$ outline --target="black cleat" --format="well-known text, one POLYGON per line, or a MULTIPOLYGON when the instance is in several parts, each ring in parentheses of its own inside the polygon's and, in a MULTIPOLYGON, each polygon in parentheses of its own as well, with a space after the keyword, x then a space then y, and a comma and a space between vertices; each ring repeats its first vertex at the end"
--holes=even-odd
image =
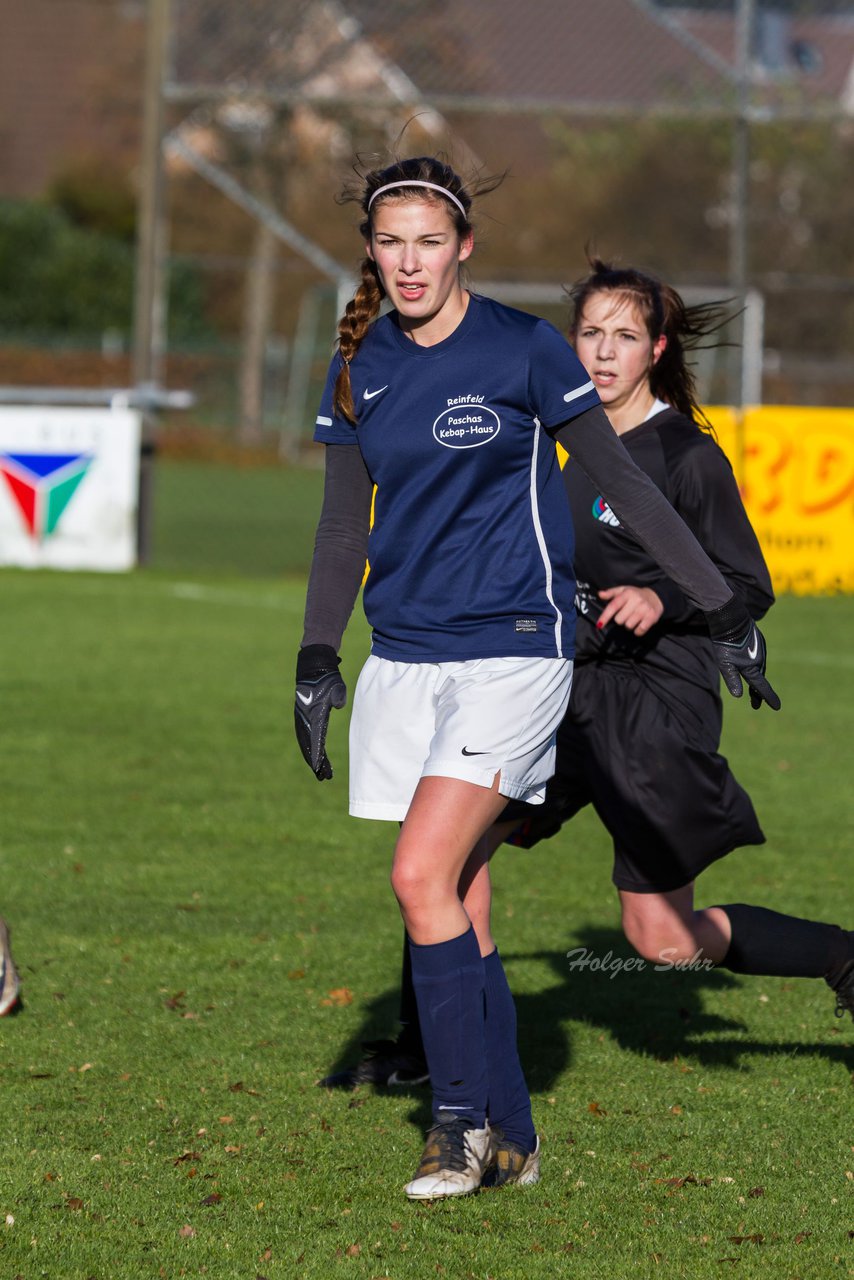
POLYGON ((854 959, 852 959, 843 971, 842 977, 833 987, 836 996, 835 1017, 842 1018, 847 1011, 854 1021, 854 959))
POLYGON ((429 1081, 429 1072, 422 1049, 408 1049, 405 1044, 394 1040, 378 1040, 363 1043, 364 1056, 358 1063, 339 1072, 331 1074, 317 1081, 318 1086, 328 1088, 353 1089, 361 1084, 371 1084, 379 1087, 400 1088, 422 1085, 429 1081))
POLYGON ((847 942, 847 956, 840 962, 834 965, 825 976, 828 984, 836 995, 835 1016, 841 1019, 847 1011, 854 1018, 854 931, 843 931, 847 942))

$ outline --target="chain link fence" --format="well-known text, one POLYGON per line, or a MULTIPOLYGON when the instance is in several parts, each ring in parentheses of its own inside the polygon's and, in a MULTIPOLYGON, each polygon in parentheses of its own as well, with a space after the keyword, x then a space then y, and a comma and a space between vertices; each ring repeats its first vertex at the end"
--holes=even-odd
MULTIPOLYGON (((584 271, 587 249, 658 272, 690 295, 754 300, 753 324, 736 321, 723 354, 704 374, 704 391, 713 400, 845 405, 854 398, 854 261, 849 230, 854 212, 854 8, 850 3, 770 0, 670 4, 648 0, 532 0, 524 7, 507 0, 346 0, 171 0, 161 77, 165 168, 169 195, 160 236, 171 261, 199 269, 219 332, 233 344, 234 397, 223 397, 215 374, 199 385, 199 417, 257 445, 279 432, 280 452, 291 459, 302 455, 336 325, 359 252, 352 210, 338 209, 334 198, 356 157, 382 161, 395 152, 445 151, 463 172, 506 173, 504 183, 481 207, 473 284, 564 323, 559 289, 584 271)), ((169 355, 168 329, 153 339, 169 355)))

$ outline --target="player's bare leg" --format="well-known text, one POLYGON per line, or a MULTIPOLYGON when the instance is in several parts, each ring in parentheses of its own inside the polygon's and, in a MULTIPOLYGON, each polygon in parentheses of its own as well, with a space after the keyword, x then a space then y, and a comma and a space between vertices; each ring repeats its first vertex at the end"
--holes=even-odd
POLYGON ((665 893, 638 893, 619 890, 623 930, 628 941, 643 958, 655 962, 689 961, 700 953, 698 959, 707 959, 716 965, 725 958, 730 945, 731 933, 730 922, 723 908, 714 907, 698 910, 694 908, 694 882, 681 888, 665 893))
POLYGON ((854 1014, 854 933, 834 925, 787 915, 750 904, 726 904, 698 910, 694 909, 694 883, 672 892, 643 894, 620 890, 623 926, 626 937, 641 956, 658 964, 708 960, 735 973, 774 976, 823 978, 836 995, 836 1015, 854 1014))

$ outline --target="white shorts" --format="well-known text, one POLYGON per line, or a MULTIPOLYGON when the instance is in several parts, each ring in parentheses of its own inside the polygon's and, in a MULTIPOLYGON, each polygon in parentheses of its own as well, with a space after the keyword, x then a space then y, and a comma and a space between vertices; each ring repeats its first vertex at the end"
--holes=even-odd
POLYGON ((546 785, 555 768, 555 734, 568 705, 572 677, 572 661, 555 658, 502 657, 443 663, 411 663, 395 661, 369 656, 357 682, 350 725, 350 813, 354 816, 382 820, 403 821, 419 781, 424 776, 453 777, 491 789, 498 773, 500 794, 534 804, 542 803, 546 785))

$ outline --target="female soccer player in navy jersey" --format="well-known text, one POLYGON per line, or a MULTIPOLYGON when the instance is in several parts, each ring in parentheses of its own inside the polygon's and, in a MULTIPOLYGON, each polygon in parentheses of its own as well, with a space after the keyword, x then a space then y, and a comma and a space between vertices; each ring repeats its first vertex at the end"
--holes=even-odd
MULTIPOLYGON (((702 870, 737 847, 764 841, 752 804, 719 753, 722 714, 717 667, 701 616, 622 525, 577 463, 571 458, 563 472, 575 517, 578 619, 572 697, 557 737, 556 772, 548 784, 545 803, 537 808, 511 801, 484 842, 486 855, 503 840, 528 848, 553 835, 583 807, 591 803, 614 841, 614 871, 625 935, 644 959, 672 964, 702 958, 738 973, 824 978, 836 994, 837 1014, 854 1013, 854 933, 832 925, 789 916, 750 904, 694 908, 695 879, 702 870)), ((619 269, 594 259, 590 274, 572 288, 571 340, 597 388, 612 426, 639 467, 646 471, 684 519, 754 618, 761 618, 773 601, 771 581, 728 463, 712 436, 697 401, 685 349, 707 340, 724 316, 717 306, 686 307, 674 289, 633 268, 619 269)), ((329 1083, 406 1083, 427 1077, 408 965, 403 965, 402 1032, 396 1042, 379 1042, 363 1061, 329 1083)), ((481 941, 489 938, 489 880, 479 877, 464 903, 481 941)), ((506 1142, 497 1157, 511 1174, 525 1163, 506 1142)))
POLYGON ((362 282, 339 325, 339 341, 318 415, 315 439, 327 445, 325 492, 309 583, 303 644, 297 661, 296 731, 304 756, 320 780, 332 775, 324 744, 330 709, 346 700, 337 651, 368 560, 364 606, 373 631, 372 650, 358 681, 350 728, 350 813, 401 822, 391 876, 407 932, 414 988, 432 1085, 434 1122, 419 1167, 405 1193, 414 1200, 465 1194, 476 1189, 506 1142, 523 1160, 517 1181, 534 1180, 537 1140, 515 1043, 513 1002, 494 947, 484 956, 462 900, 487 873, 478 846, 510 798, 537 805, 554 768, 555 734, 569 700, 574 621, 571 518, 552 440, 565 444, 616 512, 705 616, 728 687, 740 696, 744 676, 754 705, 780 703, 764 676, 764 642, 748 612, 652 482, 632 464, 602 411, 594 384, 566 342, 548 323, 472 294, 462 284, 461 267, 472 251, 471 196, 452 169, 432 158, 415 158, 366 174, 357 194, 364 217, 362 282), (377 319, 384 298, 392 309, 377 319))

